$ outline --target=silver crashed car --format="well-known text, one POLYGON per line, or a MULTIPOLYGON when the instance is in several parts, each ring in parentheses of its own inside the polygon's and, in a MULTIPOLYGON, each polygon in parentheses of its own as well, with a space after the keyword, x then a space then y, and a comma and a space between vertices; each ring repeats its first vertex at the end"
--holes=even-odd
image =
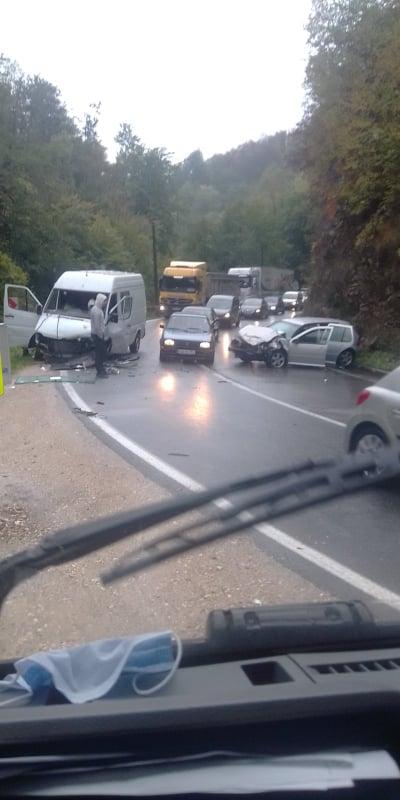
MULTIPOLYGON (((295 337, 312 328, 331 328, 332 332, 328 340, 324 360, 326 365, 342 368, 350 368, 354 363, 358 342, 358 335, 353 326, 350 322, 331 318, 298 316, 291 318, 283 318, 272 323, 270 327, 280 332, 282 336, 289 342, 295 337)), ((315 342, 310 336, 310 344, 320 344, 314 336, 315 342)), ((313 356, 314 348, 311 346, 309 355, 313 356)), ((311 362, 315 363, 315 358, 311 357, 311 362)), ((298 360, 289 358, 289 362, 298 360)))
POLYGON ((400 366, 386 375, 375 384, 367 387, 358 393, 356 401, 356 409, 347 424, 345 438, 345 446, 348 451, 366 454, 379 449, 387 445, 399 445, 400 437, 400 366))

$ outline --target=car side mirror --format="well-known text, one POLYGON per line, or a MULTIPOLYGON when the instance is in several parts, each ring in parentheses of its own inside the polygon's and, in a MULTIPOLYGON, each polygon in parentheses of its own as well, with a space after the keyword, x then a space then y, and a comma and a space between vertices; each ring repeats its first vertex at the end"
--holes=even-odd
POLYGON ((164 329, 165 325, 164 327, 164 324, 161 324, 159 325, 160 329, 164 329))
POLYGON ((41 304, 37 304, 36 311, 37 315, 41 315, 43 310, 43 306, 41 304))

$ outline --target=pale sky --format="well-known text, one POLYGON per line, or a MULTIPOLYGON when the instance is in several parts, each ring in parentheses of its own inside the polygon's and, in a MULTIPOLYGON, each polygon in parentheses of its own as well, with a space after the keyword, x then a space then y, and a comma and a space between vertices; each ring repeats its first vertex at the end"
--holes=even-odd
POLYGON ((0 52, 20 64, 24 72, 37 74, 57 85, 70 112, 79 119, 92 102, 102 102, 100 137, 112 158, 115 153, 114 137, 121 121, 127 121, 147 146, 164 146, 178 161, 199 147, 206 157, 279 130, 293 128, 302 116, 304 72, 307 58, 305 26, 312 0, 3 0, 1 12, 0 52))

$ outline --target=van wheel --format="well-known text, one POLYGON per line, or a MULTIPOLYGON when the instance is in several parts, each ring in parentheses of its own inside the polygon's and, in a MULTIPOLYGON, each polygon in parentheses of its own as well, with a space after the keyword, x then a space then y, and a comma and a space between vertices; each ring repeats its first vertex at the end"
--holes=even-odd
POLYGON ((129 348, 131 353, 138 353, 140 346, 141 340, 141 336, 140 332, 138 332, 133 343, 131 344, 129 348))

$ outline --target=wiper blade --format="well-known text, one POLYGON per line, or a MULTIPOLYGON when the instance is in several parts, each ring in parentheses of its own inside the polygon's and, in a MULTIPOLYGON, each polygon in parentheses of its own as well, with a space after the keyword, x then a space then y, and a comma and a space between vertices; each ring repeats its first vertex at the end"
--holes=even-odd
POLYGON ((210 489, 180 495, 152 505, 63 529, 44 537, 38 545, 21 551, 0 561, 0 606, 13 588, 47 567, 66 563, 169 520, 180 518, 189 512, 207 508, 197 521, 182 522, 173 532, 156 537, 149 543, 126 556, 101 577, 104 583, 135 573, 166 559, 201 546, 211 541, 240 532, 253 525, 352 492, 364 489, 400 474, 400 450, 385 448, 378 453, 367 456, 346 456, 339 460, 317 462, 307 461, 293 467, 232 482, 210 489))
POLYGON ((169 534, 159 536, 143 547, 122 558, 113 568, 102 575, 102 581, 106 584, 128 575, 143 571, 155 564, 197 548, 216 540, 239 533, 258 524, 332 499, 339 496, 362 490, 400 474, 400 450, 385 448, 381 453, 368 456, 346 456, 337 461, 310 464, 296 473, 296 469, 288 470, 284 476, 270 475, 270 480, 250 495, 241 500, 232 502, 223 497, 215 503, 216 508, 200 521, 184 525, 169 534))

